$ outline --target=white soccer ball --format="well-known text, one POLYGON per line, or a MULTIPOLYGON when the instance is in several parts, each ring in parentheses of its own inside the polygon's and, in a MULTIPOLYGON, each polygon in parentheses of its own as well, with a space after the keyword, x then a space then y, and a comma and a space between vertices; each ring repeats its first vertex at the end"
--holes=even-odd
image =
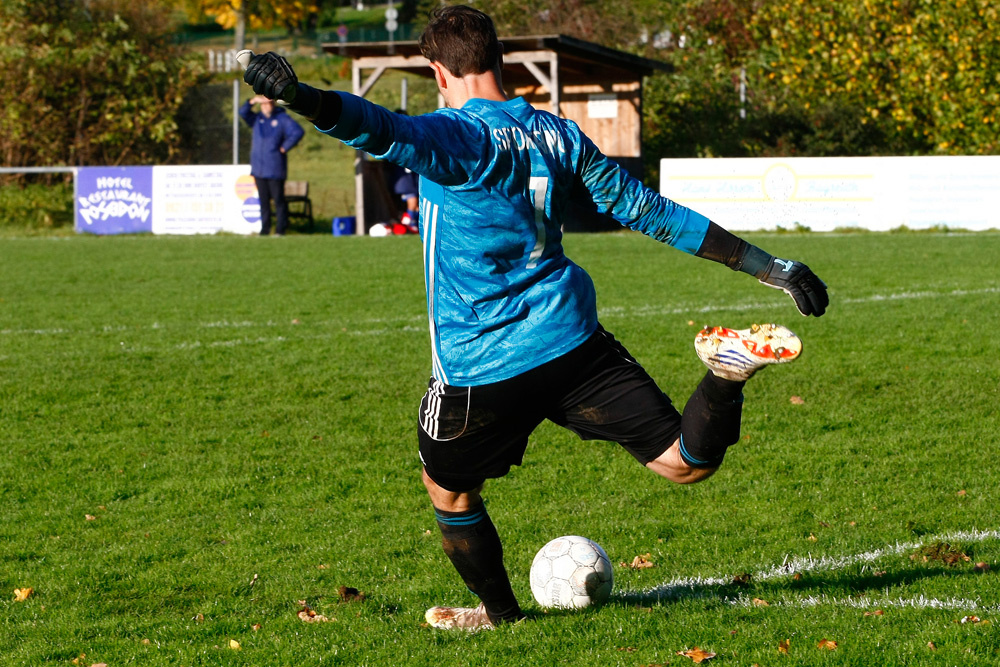
POLYGON ((530 571, 530 587, 535 600, 544 608, 582 608, 607 601, 613 589, 613 574, 611 562, 603 549, 593 541, 584 537, 571 535, 557 538, 547 543, 535 556, 530 571))

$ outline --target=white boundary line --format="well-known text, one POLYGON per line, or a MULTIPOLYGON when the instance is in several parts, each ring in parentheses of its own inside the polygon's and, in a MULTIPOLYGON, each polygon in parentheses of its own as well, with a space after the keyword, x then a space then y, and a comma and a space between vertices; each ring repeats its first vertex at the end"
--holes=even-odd
MULTIPOLYGON (((601 317, 654 317, 670 315, 700 314, 718 312, 740 312, 774 307, 776 301, 766 302, 745 302, 737 304, 713 304, 701 306, 679 306, 675 307, 643 306, 632 308, 613 306, 599 308, 601 317)), ((838 297, 834 304, 868 304, 902 300, 931 299, 1000 294, 1000 286, 991 286, 973 290, 953 289, 942 291, 925 290, 886 294, 875 294, 862 297, 838 297)), ((42 329, 0 329, 0 336, 19 336, 92 335, 100 333, 152 330, 169 328, 161 323, 155 322, 149 326, 131 327, 120 325, 108 325, 87 331, 59 327, 42 329)), ((365 329, 367 325, 393 323, 424 322, 427 315, 421 314, 407 318, 370 318, 357 323, 331 320, 309 322, 309 326, 351 327, 345 332, 356 335, 398 335, 401 330, 393 328, 365 329)), ((268 321, 264 322, 240 321, 233 322, 222 320, 195 324, 196 328, 221 329, 235 329, 267 327, 301 326, 285 322, 268 321)), ((406 325, 402 331, 426 333, 426 327, 417 327, 406 325)))
MULTIPOLYGON (((834 598, 824 595, 808 597, 798 601, 768 601, 768 607, 812 608, 822 606, 835 606, 859 609, 907 608, 920 609, 934 609, 991 612, 995 613, 1000 612, 1000 605, 984 605, 981 600, 954 598, 941 599, 928 598, 923 595, 913 598, 834 598)), ((751 597, 742 595, 738 598, 730 601, 731 605, 748 608, 758 606, 751 597)))
MULTIPOLYGON (((836 557, 786 557, 781 564, 751 574, 751 582, 792 576, 796 573, 832 571, 840 570, 859 563, 871 563, 887 556, 896 556, 937 542, 980 542, 988 540, 1000 540, 1000 531, 971 529, 967 531, 956 531, 928 537, 919 541, 898 543, 858 554, 836 557)), ((861 608, 867 608, 880 606, 1000 611, 1000 605, 984 605, 979 601, 957 599, 939 600, 922 596, 912 599, 901 598, 880 600, 838 599, 825 596, 811 596, 798 602, 776 602, 771 605, 810 607, 828 604, 861 608)), ((645 591, 626 591, 620 595, 627 600, 656 598, 657 602, 705 597, 713 594, 709 589, 732 584, 733 576, 725 577, 681 577, 645 591)), ((729 602, 734 605, 753 606, 753 600, 741 595, 729 602)))

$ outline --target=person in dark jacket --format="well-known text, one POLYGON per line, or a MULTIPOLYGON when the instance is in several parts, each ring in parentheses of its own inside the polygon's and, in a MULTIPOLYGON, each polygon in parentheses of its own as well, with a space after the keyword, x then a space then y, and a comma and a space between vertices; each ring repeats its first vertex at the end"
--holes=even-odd
POLYGON ((244 103, 239 111, 241 117, 252 130, 251 157, 251 174, 255 180, 261 207, 261 236, 269 235, 271 227, 271 203, 273 199, 276 215, 275 233, 280 236, 284 235, 288 225, 288 205, 285 198, 284 189, 287 176, 287 154, 303 137, 304 131, 298 123, 271 99, 257 94, 244 103), (253 106, 260 104, 260 112, 253 112, 253 106))

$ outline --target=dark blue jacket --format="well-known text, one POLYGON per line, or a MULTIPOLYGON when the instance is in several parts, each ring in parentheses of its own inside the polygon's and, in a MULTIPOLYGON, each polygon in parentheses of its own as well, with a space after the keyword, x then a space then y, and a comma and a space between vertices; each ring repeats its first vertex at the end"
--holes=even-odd
POLYGON ((240 117, 252 128, 252 138, 250 162, 252 175, 259 178, 285 180, 287 176, 287 152, 299 142, 305 133, 302 127, 282 108, 276 107, 270 118, 261 113, 255 113, 247 100, 239 110, 240 117), (279 148, 284 148, 285 153, 280 152, 279 148))

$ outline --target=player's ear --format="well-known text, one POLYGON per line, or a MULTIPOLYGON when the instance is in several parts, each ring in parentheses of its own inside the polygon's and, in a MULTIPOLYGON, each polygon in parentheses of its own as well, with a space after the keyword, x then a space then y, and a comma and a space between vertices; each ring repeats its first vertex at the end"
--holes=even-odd
POLYGON ((447 79, 444 74, 443 67, 440 63, 432 61, 429 64, 433 71, 434 71, 436 83, 440 90, 445 90, 448 88, 447 79))

